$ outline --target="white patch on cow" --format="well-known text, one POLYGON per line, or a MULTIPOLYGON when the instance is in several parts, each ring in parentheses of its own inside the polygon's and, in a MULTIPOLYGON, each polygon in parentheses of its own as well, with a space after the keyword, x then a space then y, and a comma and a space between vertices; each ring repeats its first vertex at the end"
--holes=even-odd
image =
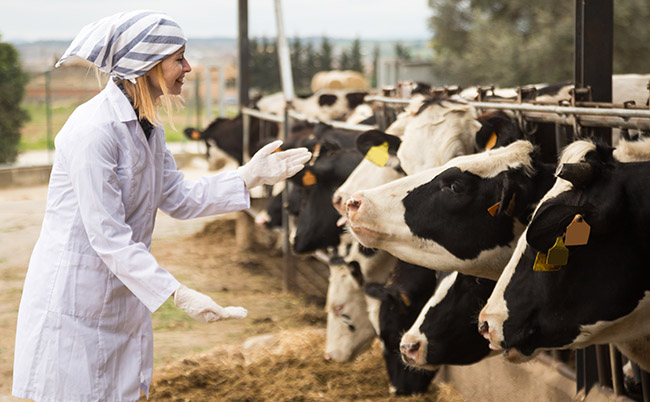
POLYGON ((374 112, 371 106, 367 104, 361 104, 356 107, 347 117, 345 121, 350 124, 357 124, 373 116, 374 112))
POLYGON ((480 153, 460 156, 449 161, 442 167, 446 168, 455 167, 474 174, 483 178, 492 178, 505 171, 510 168, 516 168, 523 167, 524 173, 529 177, 533 175, 534 171, 532 164, 531 154, 534 149, 534 145, 528 141, 523 140, 519 140, 505 147, 493 149, 480 153))
POLYGON ((420 312, 416 320, 408 331, 401 337, 401 344, 415 343, 419 342, 420 346, 417 357, 413 363, 415 367, 431 370, 437 370, 437 366, 427 364, 428 339, 425 334, 420 331, 420 328, 424 322, 427 314, 434 307, 442 302, 457 279, 458 272, 454 272, 442 279, 434 293, 420 312))
POLYGON ((624 316, 612 321, 600 321, 594 324, 580 326, 580 333, 568 347, 575 347, 579 348, 594 344, 625 342, 629 342, 642 337, 650 336, 650 309, 650 291, 646 291, 643 298, 632 312, 624 316))
POLYGON ((650 336, 644 336, 644 337, 630 341, 624 342, 617 342, 615 345, 624 355, 638 364, 643 369, 650 372, 650 336))
POLYGON ((650 138, 644 138, 638 141, 621 141, 613 152, 614 158, 623 163, 636 162, 644 162, 650 160, 650 138))
POLYGON ((527 246, 526 237, 526 229, 519 238, 515 250, 500 276, 491 295, 486 304, 481 311, 478 319, 479 323, 483 322, 487 322, 489 327, 489 341, 498 348, 504 339, 503 332, 503 324, 508 318, 509 312, 504 295, 507 286, 514 274, 516 266, 527 246))
POLYGON ((468 154, 474 152, 475 134, 481 126, 477 119, 477 112, 472 105, 445 101, 430 105, 413 118, 406 126, 400 147, 397 152, 397 156, 400 160, 402 169, 409 175, 431 167, 440 166, 456 156, 468 154))

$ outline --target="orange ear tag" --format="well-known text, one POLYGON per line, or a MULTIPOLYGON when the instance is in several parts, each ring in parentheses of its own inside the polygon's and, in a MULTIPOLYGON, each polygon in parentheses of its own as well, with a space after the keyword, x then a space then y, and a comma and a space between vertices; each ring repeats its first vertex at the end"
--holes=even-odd
POLYGON ((384 167, 388 161, 390 156, 388 152, 389 146, 388 142, 384 142, 380 145, 377 145, 370 148, 366 153, 365 158, 376 165, 380 167, 384 167))
POLYGON ((570 246, 587 245, 590 234, 590 226, 584 219, 581 214, 576 214, 574 218, 571 223, 567 226, 566 231, 565 238, 564 242, 566 246, 570 246))
POLYGON ((554 245, 548 250, 547 254, 546 263, 549 265, 555 265, 562 266, 568 264, 569 250, 565 246, 562 237, 557 237, 554 245))
POLYGON ((494 148, 497 142, 498 137, 496 133, 497 132, 493 132, 487 142, 484 149, 486 151, 491 149, 494 148))
POLYGON ((200 137, 200 132, 197 130, 193 130, 191 134, 191 138, 194 140, 199 140, 201 136, 200 137))
POLYGON ((317 179, 315 175, 310 171, 306 170, 302 177, 302 184, 307 187, 311 186, 317 183, 317 179))
POLYGON ((411 305, 411 302, 407 295, 404 293, 400 293, 400 296, 404 304, 408 307, 411 305))
POLYGON ((546 259, 547 261, 547 255, 543 253, 537 253, 533 268, 534 271, 558 271, 562 268, 560 267, 562 266, 556 265, 547 264, 546 259))
POLYGON ((500 202, 497 202, 497 203, 487 209, 491 216, 495 216, 497 212, 500 205, 500 202))

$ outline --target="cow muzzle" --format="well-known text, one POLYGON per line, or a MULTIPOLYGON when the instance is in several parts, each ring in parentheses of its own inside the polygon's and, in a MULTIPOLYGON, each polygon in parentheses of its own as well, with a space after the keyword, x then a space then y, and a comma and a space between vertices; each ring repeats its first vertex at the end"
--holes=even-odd
POLYGON ((426 365, 426 340, 419 337, 408 334, 405 334, 401 341, 399 349, 401 357, 405 364, 415 367, 422 367, 426 365))

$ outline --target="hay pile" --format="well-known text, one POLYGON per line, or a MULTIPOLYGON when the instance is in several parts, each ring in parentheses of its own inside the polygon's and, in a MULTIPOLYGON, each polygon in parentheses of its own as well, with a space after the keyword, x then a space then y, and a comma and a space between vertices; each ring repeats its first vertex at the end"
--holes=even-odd
MULTIPOLYGON (((380 347, 376 341, 371 350, 350 363, 326 362, 322 356, 325 334, 323 329, 305 328, 251 338, 239 347, 218 347, 206 353, 186 359, 157 370, 150 394, 150 400, 197 401, 381 401, 398 400, 389 397, 387 376, 380 347)), ((432 384, 427 395, 399 398, 400 401, 462 401, 460 394, 451 386, 443 384, 432 384)))

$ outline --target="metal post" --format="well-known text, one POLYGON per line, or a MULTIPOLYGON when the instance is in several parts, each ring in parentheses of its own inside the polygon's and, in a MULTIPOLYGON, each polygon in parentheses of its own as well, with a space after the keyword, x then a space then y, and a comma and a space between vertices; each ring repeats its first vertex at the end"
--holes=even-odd
POLYGON ((45 93, 46 115, 46 130, 47 138, 48 160, 49 164, 53 163, 52 152, 53 148, 52 131, 52 113, 51 102, 52 104, 51 95, 51 70, 45 70, 45 93))
MULTIPOLYGON (((282 8, 281 0, 275 0, 275 12, 277 32, 277 43, 280 68, 283 91, 286 103, 284 111, 283 133, 282 138, 285 139, 289 136, 290 125, 289 114, 294 96, 294 90, 291 63, 288 42, 284 32, 282 8)), ((289 201, 289 185, 286 185, 282 196, 284 208, 282 210, 283 234, 283 251, 284 259, 283 282, 283 291, 290 292, 295 289, 295 276, 296 272, 295 259, 290 249, 289 236, 290 229, 287 208, 289 201)))
MULTIPOLYGON (((575 43, 574 76, 576 88, 582 88, 591 87, 592 100, 599 102, 611 102, 612 96, 613 50, 613 0, 576 0, 575 13, 575 43)), ((611 129, 605 128, 594 128, 592 132, 594 136, 611 144, 611 129)))
POLYGON ((226 117, 225 104, 225 93, 226 88, 225 69, 223 65, 218 66, 218 84, 219 88, 218 99, 218 103, 219 117, 226 117))
POLYGON ((212 97, 211 93, 212 85, 211 73, 211 69, 209 65, 204 65, 205 79, 205 120, 204 118, 206 124, 203 126, 207 126, 212 120, 212 97))
POLYGON ((201 120, 201 110, 200 87, 200 76, 198 70, 196 74, 195 89, 195 108, 196 128, 198 129, 202 127, 203 127, 201 120))
POLYGON ((250 160, 250 121, 251 117, 247 114, 242 114, 243 135, 242 140, 242 160, 244 164, 250 160))
POLYGON ((594 346, 590 346, 586 348, 576 350, 576 378, 577 392, 584 388, 585 396, 594 384, 598 382, 598 376, 596 358, 596 354, 594 346))
POLYGON ((613 388, 615 395, 623 395, 624 389, 621 354, 614 345, 609 345, 610 361, 612 376, 613 388))
POLYGON ((238 69, 238 90, 239 106, 240 112, 242 107, 247 107, 249 103, 249 52, 248 23, 248 0, 238 0, 238 69))
POLYGON ((609 349, 607 345, 595 345, 597 363, 598 381, 599 385, 607 387, 612 388, 612 377, 610 368, 611 366, 609 358, 609 349))

